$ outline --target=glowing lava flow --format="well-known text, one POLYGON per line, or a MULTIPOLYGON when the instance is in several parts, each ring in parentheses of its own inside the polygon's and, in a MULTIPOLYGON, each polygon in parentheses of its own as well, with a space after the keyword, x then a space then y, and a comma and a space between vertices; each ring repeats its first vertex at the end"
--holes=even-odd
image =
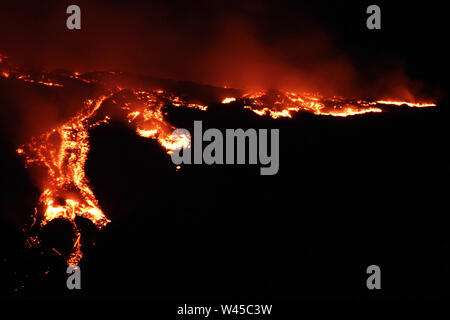
MULTIPOLYGON (((77 217, 86 218, 100 229, 111 222, 102 211, 85 175, 85 166, 89 151, 89 130, 95 126, 109 122, 118 109, 121 114, 121 120, 130 124, 141 137, 155 139, 170 154, 175 150, 190 145, 190 137, 180 134, 173 134, 175 128, 165 119, 163 111, 164 106, 193 108, 206 111, 208 106, 190 103, 171 93, 161 90, 123 89, 97 79, 87 78, 77 72, 64 77, 89 84, 94 82, 107 88, 108 95, 86 101, 85 105, 79 113, 62 125, 49 131, 41 136, 32 138, 29 143, 18 148, 17 152, 25 157, 27 166, 36 165, 45 168, 47 172, 47 179, 42 182, 42 193, 35 211, 38 230, 56 218, 62 218, 71 222, 75 233, 72 252, 66 255, 68 265, 77 265, 82 257, 81 244, 81 235, 75 222, 77 217), (99 110, 108 101, 117 109, 109 114, 106 110, 103 120, 95 120, 99 110)), ((269 116, 273 118, 292 118, 293 114, 304 111, 320 116, 344 117, 369 113, 383 112, 383 106, 434 107, 434 103, 417 103, 397 101, 371 101, 343 99, 339 97, 325 98, 318 96, 273 90, 246 93, 238 97, 218 98, 216 104, 236 104, 261 116, 269 116)), ((60 83, 47 74, 35 76, 21 74, 16 70, 1 69, 0 77, 10 80, 18 80, 51 87, 64 87, 64 81, 60 83)), ((31 236, 28 241, 31 245, 39 243, 39 236, 31 236)), ((8 58, 0 54, 0 64, 8 58)), ((177 165, 176 170, 181 169, 177 165)), ((57 250, 52 249, 61 255, 57 250)))
POLYGON ((417 108, 430 107, 436 107, 435 103, 415 103, 404 101, 386 101, 382 100, 374 102, 346 99, 340 97, 326 98, 306 94, 302 95, 290 92, 284 92, 280 91, 276 92, 259 91, 255 93, 248 93, 237 99, 232 97, 228 97, 222 100, 222 103, 226 104, 237 101, 241 101, 245 105, 244 108, 248 109, 261 116, 267 115, 275 119, 282 117, 292 118, 293 113, 304 111, 312 113, 316 115, 340 117, 345 117, 370 113, 379 113, 384 111, 378 105, 404 106, 417 108))
MULTIPOLYGON (((88 129, 97 124, 88 121, 98 109, 106 97, 95 100, 89 100, 81 112, 68 122, 59 127, 32 140, 29 144, 17 149, 18 154, 24 154, 27 166, 34 163, 45 166, 48 173, 48 180, 44 183, 45 189, 41 195, 35 213, 42 213, 42 217, 38 217, 40 221, 40 228, 56 218, 63 218, 72 222, 76 237, 73 250, 67 260, 68 264, 77 265, 82 256, 80 237, 80 233, 75 222, 76 216, 87 218, 100 229, 109 222, 100 208, 94 194, 88 184, 85 174, 84 168, 89 150, 89 138, 88 129)), ((30 240, 34 243, 39 241, 36 237, 30 240)))
POLYGON ((394 105, 399 106, 405 105, 409 107, 420 108, 430 107, 434 107, 437 105, 433 103, 414 103, 403 101, 386 101, 380 100, 382 101, 377 101, 378 104, 390 105, 394 105))
POLYGON ((127 114, 128 122, 136 127, 137 134, 143 137, 156 139, 162 147, 166 149, 168 154, 171 154, 173 150, 190 146, 190 138, 182 134, 172 134, 176 128, 170 125, 164 118, 162 111, 162 107, 168 103, 176 107, 184 105, 190 108, 196 108, 205 111, 208 107, 196 104, 187 104, 178 97, 166 93, 162 90, 152 92, 146 91, 137 91, 133 90, 134 95, 136 96, 139 102, 136 107, 127 103, 120 109, 130 112, 127 114))
MULTIPOLYGON (((40 197, 36 211, 41 228, 51 221, 58 218, 62 218, 72 222, 76 237, 74 244, 73 251, 66 260, 69 265, 77 265, 82 257, 80 233, 75 222, 77 216, 88 219, 100 229, 110 222, 100 208, 98 202, 87 181, 84 169, 89 149, 89 129, 104 122, 109 122, 109 115, 103 121, 91 122, 96 112, 108 97, 102 97, 95 100, 89 100, 81 112, 68 122, 57 128, 36 138, 32 139, 30 143, 17 149, 18 153, 25 156, 27 166, 33 164, 44 166, 48 172, 48 181, 44 182, 45 188, 40 197)), ((177 105, 185 105, 180 98, 169 95, 165 95, 163 91, 133 91, 138 103, 134 104, 126 103, 119 108, 128 112, 127 116, 128 122, 134 125, 138 134, 143 137, 156 139, 170 154, 172 150, 189 146, 191 138, 182 134, 178 135, 171 133, 176 129, 164 120, 161 108, 167 103, 171 102, 177 105)), ((205 110, 205 106, 185 104, 186 106, 205 110)), ((39 243, 39 238, 31 237, 28 242, 35 244, 39 243)))
MULTIPOLYGON (((40 197, 38 205, 35 211, 41 228, 54 219, 62 218, 72 222, 76 238, 74 242, 73 252, 67 257, 67 263, 76 266, 82 257, 80 233, 75 222, 77 216, 88 219, 100 229, 110 222, 100 208, 98 202, 87 181, 84 169, 89 149, 89 129, 99 124, 108 122, 110 117, 106 116, 104 120, 93 122, 94 116, 102 104, 109 97, 105 96, 95 100, 88 100, 84 108, 73 118, 61 126, 36 138, 32 138, 31 142, 17 149, 18 153, 25 156, 27 166, 33 164, 44 166, 48 173, 48 180, 44 184, 45 188, 40 197)), ((160 144, 170 154, 173 150, 189 146, 191 138, 181 134, 173 134, 175 128, 165 121, 162 111, 164 105, 170 103, 175 106, 185 106, 202 110, 207 110, 206 106, 184 103, 180 98, 166 94, 162 90, 154 91, 131 91, 138 102, 132 103, 126 102, 118 108, 125 110, 127 121, 135 127, 137 134, 143 137, 156 139, 160 144)), ((38 237, 30 237, 29 244, 35 244, 40 243, 38 237)), ((120 95, 122 91, 115 94, 120 95)))

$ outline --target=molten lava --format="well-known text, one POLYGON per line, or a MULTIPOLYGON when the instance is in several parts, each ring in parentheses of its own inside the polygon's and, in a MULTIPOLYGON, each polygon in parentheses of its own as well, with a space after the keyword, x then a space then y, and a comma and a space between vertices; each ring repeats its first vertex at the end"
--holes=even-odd
POLYGON ((80 216, 88 219, 100 228, 106 225, 109 221, 100 209, 96 198, 89 186, 85 174, 84 168, 89 150, 89 135, 88 130, 93 124, 89 121, 106 97, 101 97, 95 101, 89 100, 81 112, 65 124, 46 133, 36 138, 32 138, 30 143, 16 150, 25 156, 27 166, 34 163, 46 167, 48 174, 48 179, 43 184, 45 188, 40 197, 36 212, 42 213, 40 227, 57 218, 63 218, 72 222, 77 238, 74 244, 74 251, 68 258, 68 263, 76 265, 82 257, 81 251, 80 234, 75 223, 75 217, 80 216))
MULTIPOLYGON (((26 166, 36 165, 45 168, 48 178, 42 182, 42 192, 35 210, 35 217, 41 228, 54 219, 62 218, 72 222, 75 233, 72 251, 66 258, 68 264, 77 265, 82 257, 81 244, 81 235, 75 222, 77 216, 88 219, 100 229, 110 222, 100 207, 85 175, 85 166, 89 151, 89 129, 107 123, 114 115, 105 111, 104 119, 98 120, 99 111, 107 101, 122 115, 122 120, 132 126, 139 136, 156 140, 167 153, 190 145, 190 137, 173 133, 175 129, 165 118, 163 111, 164 106, 193 108, 206 111, 208 106, 189 102, 165 90, 149 90, 119 87, 101 79, 94 79, 90 76, 74 73, 65 76, 70 79, 80 81, 86 84, 94 83, 103 85, 109 94, 87 100, 79 113, 57 128, 53 128, 41 136, 31 138, 30 142, 18 148, 16 152, 25 157, 26 166)), ((385 106, 434 107, 434 103, 421 103, 397 101, 371 101, 344 99, 339 97, 325 98, 317 95, 303 94, 274 90, 247 92, 239 96, 217 98, 217 104, 235 104, 251 111, 260 116, 269 116, 275 119, 282 117, 292 118, 295 113, 308 112, 320 116, 344 117, 372 113, 383 112, 385 106)), ((15 67, 10 70, 1 70, 0 77, 53 87, 65 87, 59 82, 46 73, 38 75, 21 74, 15 67)), ((39 236, 30 236, 29 243, 33 245, 39 243, 39 236)), ((6 60, 6 56, 0 55, 0 64, 6 60)), ((176 166, 177 172, 181 166, 176 166)))

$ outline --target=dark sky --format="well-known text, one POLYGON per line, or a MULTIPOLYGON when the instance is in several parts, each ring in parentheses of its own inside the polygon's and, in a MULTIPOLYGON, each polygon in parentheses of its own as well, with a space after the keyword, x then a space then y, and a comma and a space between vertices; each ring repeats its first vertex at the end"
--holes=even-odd
POLYGON ((448 10, 448 1, 429 1, 415 4, 409 1, 377 2, 382 10, 382 30, 370 31, 365 26, 367 17, 366 10, 371 1, 345 1, 157 1, 3 1, 0 16, 0 50, 23 64, 39 68, 63 68, 75 71, 114 70, 137 72, 155 76, 237 87, 256 87, 299 88, 327 93, 347 95, 377 95, 382 94, 407 95, 412 91, 421 91, 424 81, 433 88, 442 86, 435 74, 447 59, 448 49, 444 49, 446 29, 445 14, 448 10), (66 7, 71 4, 80 5, 82 13, 82 31, 66 30, 66 7))

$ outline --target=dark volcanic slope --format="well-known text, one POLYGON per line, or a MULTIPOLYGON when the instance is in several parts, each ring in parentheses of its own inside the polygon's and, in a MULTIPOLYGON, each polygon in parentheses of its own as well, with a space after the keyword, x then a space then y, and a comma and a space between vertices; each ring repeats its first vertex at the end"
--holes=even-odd
POLYGON ((381 113, 371 113, 346 118, 316 115, 305 112, 294 114, 292 119, 261 117, 244 107, 243 100, 225 106, 219 102, 224 98, 243 94, 236 90, 117 74, 88 74, 76 79, 58 72, 48 77, 63 87, 21 81, 12 77, 0 79, 0 101, 2 112, 1 166, 2 172, 1 267, 2 296, 11 297, 143 297, 166 298, 201 297, 215 299, 222 297, 268 297, 285 298, 330 296, 363 297, 370 293, 365 288, 365 267, 377 263, 383 270, 383 294, 389 296, 447 296, 448 276, 448 192, 449 164, 446 120, 448 101, 441 101, 436 108, 391 108, 381 113), (118 120, 89 130, 91 146, 86 165, 86 174, 101 207, 112 222, 99 232, 88 220, 76 218, 82 233, 85 258, 81 262, 84 287, 79 293, 65 290, 65 262, 50 247, 65 245, 70 229, 59 220, 43 229, 44 249, 27 249, 22 229, 41 192, 14 150, 29 137, 58 125, 77 112, 84 99, 108 93, 106 82, 117 86, 168 90, 190 102, 208 105, 207 111, 167 104, 164 108, 166 120, 175 127, 191 128, 194 120, 202 120, 205 128, 280 128, 280 170, 276 176, 259 176, 259 166, 185 166, 177 172, 166 152, 156 141, 138 136, 133 128, 118 120))

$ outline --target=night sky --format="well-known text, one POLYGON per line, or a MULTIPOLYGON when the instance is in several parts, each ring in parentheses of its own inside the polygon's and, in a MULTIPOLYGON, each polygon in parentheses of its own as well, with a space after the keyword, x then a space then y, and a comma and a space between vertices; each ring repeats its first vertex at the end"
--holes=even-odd
POLYGON ((382 10, 382 30, 370 31, 365 27, 367 16, 365 12, 371 1, 358 1, 345 3, 316 1, 201 1, 123 1, 78 1, 82 14, 82 29, 77 31, 68 31, 65 26, 67 6, 73 3, 66 1, 45 1, 26 3, 19 1, 7 1, 2 4, 3 17, 0 22, 0 32, 3 52, 30 66, 53 69, 59 68, 82 71, 105 70, 133 71, 160 77, 239 87, 294 87, 342 95, 376 95, 395 92, 394 86, 413 88, 420 91, 424 78, 439 84, 436 74, 448 54, 448 49, 444 46, 448 3, 444 1, 431 1, 426 4, 403 1, 378 2, 382 10))

